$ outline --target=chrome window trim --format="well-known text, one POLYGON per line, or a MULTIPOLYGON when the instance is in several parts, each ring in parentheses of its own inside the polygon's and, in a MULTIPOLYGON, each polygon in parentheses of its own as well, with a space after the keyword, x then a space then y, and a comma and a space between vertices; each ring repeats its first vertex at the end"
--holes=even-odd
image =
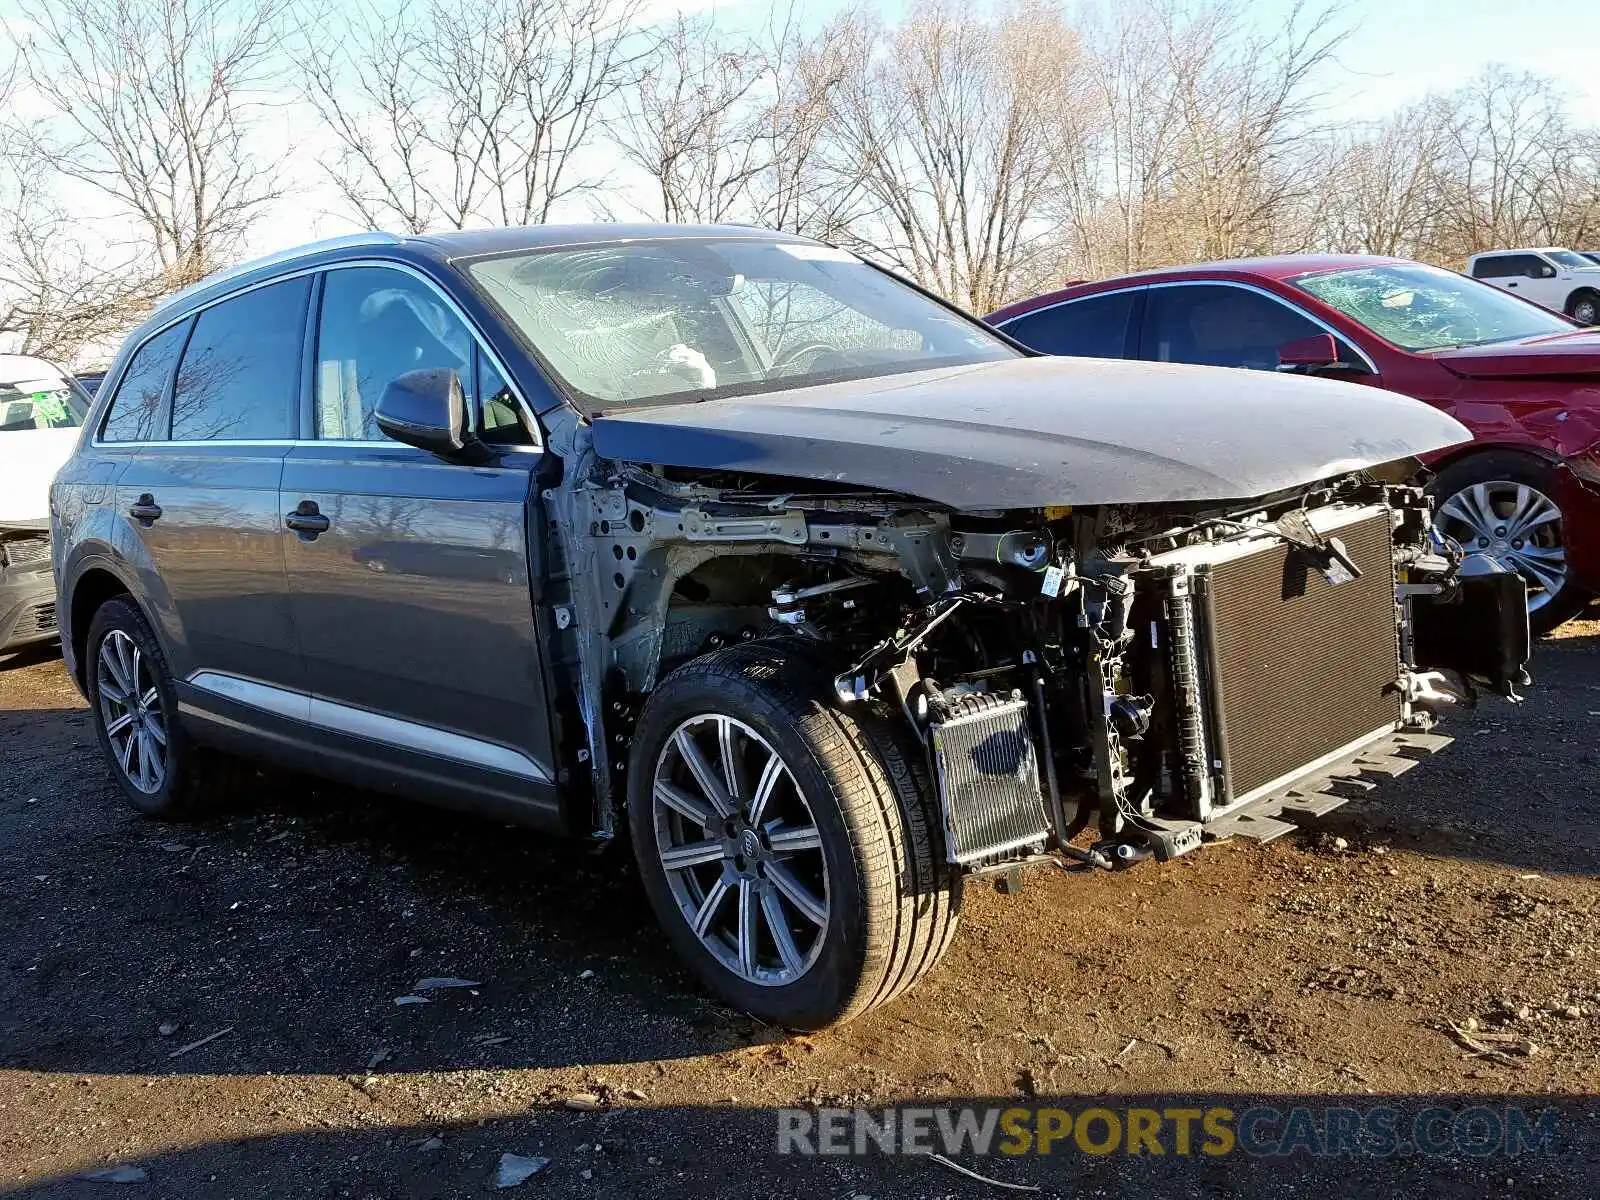
MULTIPOLYGON (((358 439, 213 439, 209 440, 134 441, 118 441, 105 444, 109 446, 145 448, 167 448, 219 447, 232 448, 322 446, 344 448, 366 448, 374 446, 400 447, 406 445, 401 442, 358 439)), ((511 445, 491 444, 494 449, 502 453, 528 453, 543 454, 543 445, 511 445)))
POLYGON ((536 782, 553 782, 550 771, 524 753, 502 745, 317 697, 305 692, 283 688, 225 672, 201 670, 191 674, 185 682, 196 690, 315 728, 496 771, 536 782))
MULTIPOLYGON (((1374 375, 1381 375, 1374 360, 1358 345, 1325 321, 1276 293, 1258 285, 1239 280, 1207 279, 1185 279, 1137 283, 1064 299, 1014 316, 997 326, 1002 332, 1011 323, 1033 315, 1091 299, 1137 291, 1201 286, 1230 287, 1255 293, 1278 303, 1334 337, 1339 344, 1353 351, 1374 375)), ((1156 361, 1136 357, 1130 361, 1156 361)), ((1141 328, 1140 339, 1142 343, 1143 332, 1141 328)))
MULTIPOLYGON (((364 257, 304 267, 280 273, 234 289, 184 311, 151 331, 128 353, 124 363, 130 363, 135 355, 154 338, 210 308, 258 289, 292 279, 336 270, 373 267, 397 270, 413 277, 432 290, 467 331, 475 346, 499 371, 513 395, 534 442, 515 449, 544 453, 539 423, 503 361, 487 343, 478 326, 438 283, 414 266, 397 260, 364 257)), ((96 421, 89 443, 93 447, 139 447, 230 444, 235 445, 328 444, 337 440, 318 438, 223 441, 182 441, 164 440, 103 442, 100 435, 105 413, 96 421)), ((125 365, 108 391, 105 412, 109 413, 126 372, 125 365)), ((374 440, 339 439, 354 444, 401 444, 374 440)), ((182 366, 181 351, 177 369, 182 366)), ((320 336, 320 312, 317 330, 320 336)))

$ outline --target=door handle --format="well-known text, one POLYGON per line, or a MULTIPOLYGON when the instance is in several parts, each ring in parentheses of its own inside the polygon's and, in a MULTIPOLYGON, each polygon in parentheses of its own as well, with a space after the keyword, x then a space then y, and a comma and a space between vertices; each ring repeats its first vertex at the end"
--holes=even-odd
POLYGON ((292 512, 286 514, 285 521, 287 527, 312 539, 329 529, 331 523, 328 517, 320 513, 317 502, 303 499, 292 512))
POLYGON ((161 517, 164 511, 154 501, 152 493, 144 493, 138 497, 137 501, 128 510, 131 517, 148 526, 161 517))
POLYGON ((1507 283, 1507 288, 1516 288, 1519 286, 1517 282, 1512 281, 1507 283))

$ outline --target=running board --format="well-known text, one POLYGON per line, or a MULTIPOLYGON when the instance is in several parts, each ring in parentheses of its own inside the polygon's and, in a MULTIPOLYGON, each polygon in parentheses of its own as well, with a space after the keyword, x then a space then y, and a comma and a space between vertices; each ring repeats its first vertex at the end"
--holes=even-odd
POLYGON ((1454 739, 1441 734, 1406 731, 1384 737, 1299 779, 1281 791, 1254 800, 1203 825, 1203 834, 1207 842, 1239 837, 1266 843, 1294 830, 1299 822, 1322 816, 1406 771, 1451 744, 1454 739))

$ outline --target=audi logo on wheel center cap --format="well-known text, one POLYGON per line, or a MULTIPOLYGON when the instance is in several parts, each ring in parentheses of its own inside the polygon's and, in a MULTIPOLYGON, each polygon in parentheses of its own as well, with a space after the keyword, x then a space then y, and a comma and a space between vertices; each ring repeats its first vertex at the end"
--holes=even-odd
POLYGON ((741 834, 739 839, 740 853, 747 858, 755 858, 759 856, 762 848, 760 840, 754 829, 747 828, 741 834))

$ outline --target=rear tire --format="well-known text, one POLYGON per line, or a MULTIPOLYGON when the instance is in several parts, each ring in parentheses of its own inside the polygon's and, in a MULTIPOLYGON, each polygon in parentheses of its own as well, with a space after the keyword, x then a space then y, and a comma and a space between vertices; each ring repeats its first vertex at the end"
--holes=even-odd
POLYGON ((1529 584, 1529 626, 1535 636, 1546 634, 1581 612, 1593 597, 1567 580, 1564 533, 1551 465, 1538 457, 1510 450, 1499 450, 1473 455, 1448 465, 1428 487, 1435 500, 1435 522, 1442 533, 1457 540, 1465 551, 1485 553, 1522 574, 1529 584), (1558 585, 1550 587, 1559 571, 1558 585))
POLYGON ((98 739, 121 792, 130 805, 145 816, 170 821, 192 819, 209 809, 231 764, 193 743, 180 724, 174 682, 160 646, 143 613, 124 595, 107 601, 93 615, 86 642, 84 670, 92 717, 98 739))
POLYGON ((891 723, 872 710, 843 712, 834 707, 824 678, 779 643, 751 643, 697 658, 666 677, 649 699, 636 726, 629 771, 629 814, 635 854, 656 915, 679 953, 712 992, 766 1022, 808 1031, 851 1019, 902 994, 933 968, 949 945, 959 920, 962 878, 943 858, 931 792, 915 752, 891 723))

